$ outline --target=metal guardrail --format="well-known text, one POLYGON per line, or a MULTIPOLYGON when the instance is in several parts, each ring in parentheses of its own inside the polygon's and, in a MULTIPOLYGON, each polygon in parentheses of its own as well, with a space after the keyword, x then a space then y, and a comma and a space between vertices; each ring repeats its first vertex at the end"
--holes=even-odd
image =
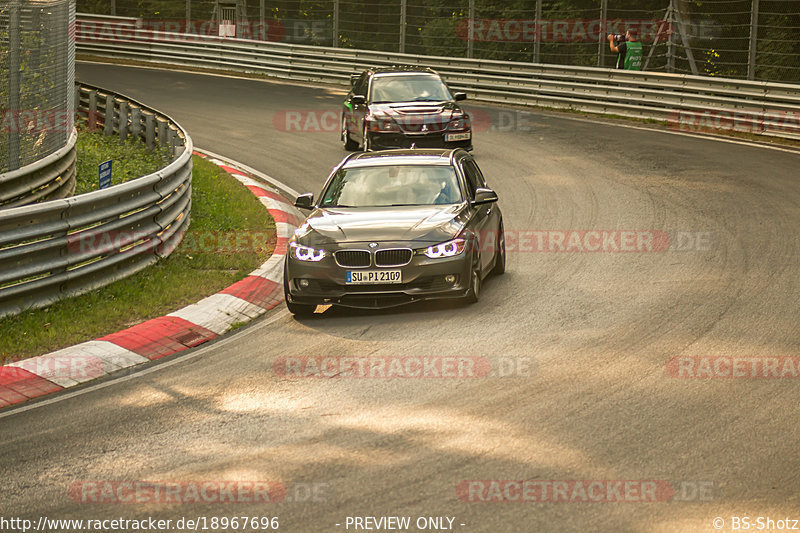
POLYGON ((682 120, 693 120, 727 121, 731 129, 800 140, 800 85, 648 72, 636 72, 588 67, 575 67, 501 61, 413 55, 224 38, 156 31, 139 27, 137 20, 79 14, 76 35, 78 52, 85 55, 188 67, 266 75, 292 80, 348 85, 350 74, 367 67, 406 64, 432 67, 445 76, 452 88, 468 92, 474 101, 545 107, 663 121, 680 125, 682 120))
POLYGON ((39 201, 63 198, 69 196, 74 192, 76 184, 76 146, 77 134, 73 128, 65 146, 40 160, 13 171, 0 174, 0 209, 26 205, 39 201))
POLYGON ((177 247, 189 225, 191 204, 192 140, 182 127, 167 116, 127 97, 92 86, 75 87, 78 112, 86 117, 90 126, 102 124, 105 133, 139 137, 152 146, 156 143, 172 148, 173 160, 159 171, 119 185, 73 197, 0 211, 0 317, 47 305, 59 299, 83 293, 132 274, 167 256, 177 247))

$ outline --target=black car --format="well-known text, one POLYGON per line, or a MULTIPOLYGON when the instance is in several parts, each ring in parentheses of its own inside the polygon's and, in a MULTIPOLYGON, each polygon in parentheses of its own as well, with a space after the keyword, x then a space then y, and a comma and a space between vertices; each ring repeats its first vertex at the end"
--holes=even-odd
POLYGON ((352 88, 344 102, 341 120, 341 138, 347 150, 361 149, 365 151, 392 148, 462 148, 472 151, 472 129, 470 117, 456 102, 467 98, 465 93, 452 93, 435 70, 410 67, 391 67, 393 68, 370 69, 350 77, 352 88))
POLYGON ((478 300, 483 278, 491 272, 501 275, 505 270, 505 243, 502 217, 495 192, 487 188, 484 178, 473 157, 462 149, 448 150, 412 149, 351 154, 335 167, 316 202, 310 193, 297 198, 295 206, 312 211, 290 240, 285 262, 284 289, 287 306, 293 314, 311 314, 320 303, 359 308, 389 307, 426 299, 461 298, 473 302, 478 300))

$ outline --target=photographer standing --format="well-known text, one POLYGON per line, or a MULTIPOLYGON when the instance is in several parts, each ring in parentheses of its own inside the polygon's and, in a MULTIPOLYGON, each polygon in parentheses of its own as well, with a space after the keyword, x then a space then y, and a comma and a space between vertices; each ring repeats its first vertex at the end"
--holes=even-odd
POLYGON ((628 70, 642 70, 642 57, 643 55, 642 44, 638 41, 636 32, 632 30, 628 30, 625 36, 619 35, 609 34, 608 38, 611 50, 619 54, 616 68, 628 70))

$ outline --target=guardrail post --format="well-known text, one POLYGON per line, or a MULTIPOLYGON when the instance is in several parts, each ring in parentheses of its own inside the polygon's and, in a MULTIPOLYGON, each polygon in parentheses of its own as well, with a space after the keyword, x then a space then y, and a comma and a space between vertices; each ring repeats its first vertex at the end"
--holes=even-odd
POLYGON ((113 135, 113 128, 115 117, 115 103, 114 99, 112 95, 107 95, 106 98, 105 114, 104 123, 104 135, 109 136, 113 135))
POLYGON ((751 9, 750 32, 750 38, 748 60, 748 68, 747 79, 752 80, 754 79, 756 65, 757 47, 758 15, 759 17, 759 0, 753 0, 751 9))
POLYGON ((155 143, 155 116, 149 113, 145 115, 145 143, 148 148, 153 148, 155 143))
POLYGON ((167 143, 169 147, 170 154, 174 157, 176 144, 175 139, 175 131, 170 127, 167 131, 167 143))
POLYGON ((89 93, 89 102, 88 123, 88 127, 90 131, 94 131, 97 126, 97 91, 91 90, 89 93))
POLYGON ((129 128, 128 129, 129 113, 129 106, 128 102, 122 101, 119 107, 119 118, 118 133, 121 140, 127 140, 129 128))
POLYGON ((141 120, 141 109, 137 107, 131 107, 131 134, 134 141, 140 140, 142 127, 141 120))
POLYGON ((172 147, 173 145, 172 156, 173 158, 177 158, 180 154, 185 144, 185 140, 176 133, 173 136, 172 147))
POLYGON ((167 122, 160 118, 157 119, 158 127, 158 141, 161 146, 166 146, 168 142, 167 135, 167 122))
POLYGON ((77 114, 81 105, 81 90, 80 86, 73 86, 73 99, 72 97, 73 105, 73 111, 77 114))

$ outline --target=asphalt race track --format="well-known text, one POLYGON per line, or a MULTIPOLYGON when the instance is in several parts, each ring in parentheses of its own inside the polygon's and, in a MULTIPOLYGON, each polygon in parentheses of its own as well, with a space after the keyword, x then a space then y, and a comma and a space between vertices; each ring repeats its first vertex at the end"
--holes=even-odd
MULTIPOLYGON (((479 304, 424 304, 381 313, 329 310, 311 319, 295 320, 282 306, 236 334, 118 383, 0 419, 0 508, 3 516, 95 519, 114 518, 280 517, 280 532, 360 531, 348 517, 451 517, 453 530, 468 532, 596 531, 730 531, 738 517, 800 520, 800 369, 792 366, 800 360, 800 153, 583 120, 574 115, 527 113, 467 104, 466 108, 493 125, 475 133, 475 155, 490 185, 498 191, 510 242, 507 274, 487 280, 479 304), (283 359, 309 356, 368 357, 393 364, 415 357, 490 362, 490 375, 391 378, 285 377, 274 370, 283 359), (155 498, 140 503, 120 502, 114 495, 93 503, 105 487, 139 481, 179 484, 273 482, 285 486, 285 499, 269 503, 197 503, 184 494, 180 504, 155 498), (669 245, 615 251, 609 241, 598 251, 558 251, 558 244, 596 232, 609 240, 631 230, 638 237, 669 236, 669 245), (507 480, 532 480, 527 495, 507 480), (752 357, 768 358, 779 366, 766 369, 752 357)), ((190 132, 196 145, 245 163, 302 192, 318 192, 331 167, 345 155, 337 134, 342 91, 338 90, 156 70, 79 63, 79 80, 114 89, 170 114, 190 132)))

